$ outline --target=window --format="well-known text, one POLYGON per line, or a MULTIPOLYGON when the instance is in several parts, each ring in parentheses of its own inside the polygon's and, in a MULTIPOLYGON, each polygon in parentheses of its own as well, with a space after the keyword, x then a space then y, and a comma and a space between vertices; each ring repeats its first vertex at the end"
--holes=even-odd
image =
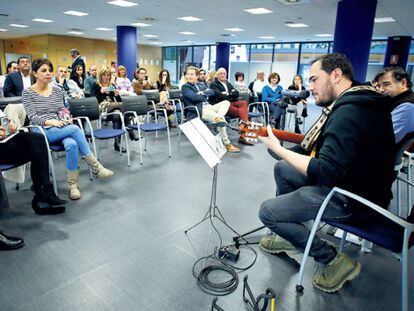
POLYGON ((198 68, 202 68, 206 70, 208 70, 209 66, 209 58, 210 50, 209 46, 195 46, 193 49, 193 65, 197 67, 198 68))
POLYGON ((176 82, 177 82, 177 47, 166 47, 168 48, 163 48, 163 69, 165 69, 169 71, 171 81, 176 82))
POLYGON ((246 75, 246 83, 256 80, 257 72, 262 70, 265 74, 266 81, 269 74, 270 74, 272 63, 273 44, 251 44, 250 58, 249 75, 246 75))
POLYGON ((179 65, 179 72, 178 79, 182 77, 184 75, 185 69, 189 66, 193 65, 192 58, 193 53, 192 52, 192 47, 178 47, 179 65))
POLYGON ((228 79, 232 84, 234 81, 234 74, 239 71, 244 73, 246 80, 249 76, 249 63, 250 45, 230 45, 230 61, 229 68, 228 79))
POLYGON ((371 81, 375 76, 378 71, 382 69, 384 64, 385 56, 387 45, 387 41, 372 41, 371 44, 369 57, 366 77, 366 81, 371 81))
POLYGON ((407 72, 409 73, 411 77, 411 81, 414 81, 414 45, 413 43, 414 41, 411 41, 410 52, 408 59, 407 66, 407 72))
POLYGON ((280 75, 281 80, 280 85, 285 89, 290 85, 294 75, 296 74, 297 69, 297 65, 299 53, 299 43, 285 43, 281 44, 279 43, 275 44, 273 60, 271 71, 276 72, 280 75))
POLYGON ((298 72, 302 77, 306 86, 309 77, 310 63, 313 60, 318 57, 328 53, 329 49, 329 42, 320 42, 318 43, 301 43, 301 52, 298 72))

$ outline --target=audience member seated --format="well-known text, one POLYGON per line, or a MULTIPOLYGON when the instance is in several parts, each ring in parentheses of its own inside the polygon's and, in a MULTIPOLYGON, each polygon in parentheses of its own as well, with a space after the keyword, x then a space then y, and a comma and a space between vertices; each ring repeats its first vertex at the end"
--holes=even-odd
POLYGON ((52 144, 62 143, 66 151, 67 178, 69 187, 69 198, 73 200, 79 199, 81 196, 78 185, 79 173, 78 162, 80 153, 91 167, 94 174, 99 177, 108 177, 114 174, 113 172, 103 167, 97 160, 91 151, 84 135, 78 126, 73 125, 67 110, 64 106, 63 97, 63 93, 60 88, 52 87, 50 84, 52 78, 53 66, 49 60, 44 58, 38 58, 32 62, 32 73, 35 79, 35 84, 31 87, 23 91, 22 97, 22 101, 31 124, 42 126, 48 140, 52 144))
POLYGON ((125 96, 134 95, 132 84, 127 75, 126 67, 122 65, 120 65, 117 69, 117 77, 115 81, 115 86, 121 96, 125 96))
POLYGON ((74 72, 76 72, 76 67, 77 65, 81 65, 84 73, 86 72, 86 68, 85 63, 78 50, 79 49, 73 48, 75 49, 70 50, 70 53, 71 57, 73 60, 72 64, 70 68, 71 69, 71 73, 74 72))
MULTIPOLYGON (((296 106, 296 111, 295 128, 295 132, 297 133, 301 133, 300 128, 299 130, 299 125, 303 123, 303 117, 304 119, 307 115, 307 111, 306 106, 307 102, 306 99, 295 98, 291 98, 291 104, 297 105, 296 106)), ((303 91, 306 89, 303 85, 303 80, 301 76, 299 75, 295 75, 292 81, 292 85, 288 86, 288 90, 299 91, 303 91)))
MULTIPOLYGON (((274 175, 277 187, 276 197, 263 202, 260 209, 259 216, 264 225, 277 235, 262 238, 260 242, 261 249, 272 254, 304 252, 310 232, 304 223, 315 219, 324 200, 333 187, 339 187, 361 196, 386 209, 392 197, 391 187, 394 179, 394 137, 389 110, 387 106, 388 99, 372 89, 351 88, 353 83, 353 69, 348 59, 343 54, 328 54, 318 58, 312 62, 309 74, 310 88, 317 105, 331 110, 312 148, 305 150, 298 145, 289 150, 283 147, 269 128, 269 137, 262 138, 263 143, 281 159, 275 164, 274 175)), ((345 283, 357 277, 361 269, 361 264, 344 253, 339 253, 334 246, 315 235, 309 254, 319 265, 313 279, 313 286, 325 292, 332 293, 340 290, 345 283)), ((373 215, 369 208, 360 205, 340 194, 335 194, 322 217, 322 221, 329 220, 342 223, 369 222, 373 215)))
POLYGON ((159 78, 157 82, 157 88, 160 94, 160 104, 162 104, 162 108, 165 108, 167 113, 169 126, 172 128, 175 128, 174 121, 174 108, 173 104, 169 101, 169 91, 172 87, 170 79, 170 75, 168 71, 168 70, 163 69, 159 74, 159 78))
POLYGON ((180 90, 182 90, 182 86, 187 83, 188 83, 187 75, 186 74, 186 70, 181 78, 180 78, 178 86, 180 90))
POLYGON ((262 98, 262 93, 263 89, 267 84, 264 77, 265 76, 263 71, 258 71, 257 74, 257 76, 255 80, 249 84, 249 88, 254 95, 257 99, 257 101, 264 101, 262 98))
POLYGON ((75 70, 70 72, 70 79, 76 83, 81 90, 83 90, 84 89, 85 73, 83 68, 81 64, 79 64, 75 66, 75 70))
POLYGON ((217 72, 214 70, 210 70, 207 75, 206 81, 207 85, 210 85, 211 81, 212 83, 216 77, 217 72))
MULTIPOLYGON (((31 161, 31 175, 33 183, 33 187, 35 195, 32 201, 32 207, 37 215, 64 213, 65 207, 61 205, 67 202, 56 196, 49 178, 49 173, 48 152, 43 135, 39 133, 25 132, 20 132, 5 142, 0 144, 0 164, 5 164, 22 165, 31 161)), ((9 131, 12 135, 16 131, 17 127, 11 119, 9 122, 9 131)), ((5 128, 0 126, 0 141, 5 138, 5 128)), ((0 118, 5 116, 0 109, 0 118)))
POLYGON ((97 67, 94 65, 93 65, 89 67, 89 76, 85 79, 84 86, 84 93, 86 97, 93 96, 95 96, 95 94, 92 94, 92 88, 95 83, 96 83, 97 79, 97 67))
POLYGON ((5 80, 4 85, 4 97, 11 97, 22 96, 22 91, 27 88, 31 86, 32 83, 30 75, 30 68, 29 59, 24 56, 18 58, 17 63, 19 68, 18 72, 8 74, 5 80))
MULTIPOLYGON (((213 105, 208 103, 208 96, 214 96, 214 91, 205 87, 206 86, 198 81, 198 72, 197 68, 192 66, 187 68, 186 73, 188 82, 182 86, 182 92, 185 107, 192 106, 196 106, 202 119, 215 124, 223 142, 228 152, 236 153, 240 152, 240 149, 232 145, 228 137, 226 130, 226 125, 225 116, 230 106, 230 101, 225 100, 218 102, 213 105)), ((187 110, 187 117, 190 119, 197 116, 197 114, 187 110)))
POLYGON ((235 82, 234 86, 237 91, 242 92, 247 92, 250 94, 251 92, 246 84, 244 78, 245 80, 244 73, 240 72, 236 72, 235 75, 235 82))
POLYGON ((142 90, 147 90, 154 89, 154 87, 150 79, 147 74, 147 70, 145 68, 141 67, 136 70, 136 78, 134 82, 133 83, 133 88, 134 92, 138 95, 142 95, 142 90))
POLYGON ((8 74, 20 71, 18 65, 16 61, 12 61, 8 63, 6 69, 6 74, 1 76, 0 77, 0 97, 4 97, 4 92, 3 92, 5 80, 8 74))
MULTIPOLYGON (((210 103, 214 104, 221 101, 226 100, 230 101, 230 106, 226 115, 230 117, 237 117, 243 121, 248 121, 248 105, 247 101, 242 100, 238 100, 239 96, 239 92, 227 81, 227 74, 226 69, 220 67, 217 71, 217 77, 214 81, 210 83, 210 88, 215 92, 215 96, 208 98, 210 99, 210 103)), ((244 138, 240 137, 239 139, 239 143, 247 145, 253 145, 253 143, 249 142, 244 138)))
POLYGON ((209 86, 207 82, 206 83, 207 76, 207 72, 202 68, 198 70, 199 73, 198 78, 198 82, 204 84, 207 89, 209 86))
POLYGON ((84 98, 85 96, 83 92, 76 83, 75 81, 71 80, 67 80, 67 70, 66 68, 62 66, 58 66, 56 72, 56 77, 52 79, 52 83, 51 81, 52 86, 61 88, 64 95, 65 101, 65 106, 68 106, 68 100, 71 98, 84 98))
MULTIPOLYGON (((95 94, 95 98, 96 97, 99 104, 100 110, 101 113, 105 113, 122 110, 122 99, 112 82, 112 74, 111 69, 108 65, 104 65, 99 68, 97 79, 97 83, 93 87, 91 93, 95 94)), ((108 116, 107 120, 113 122, 113 128, 118 129, 122 128, 122 123, 120 117, 116 115, 108 116)), ((120 151, 120 143, 121 139, 119 137, 115 139, 114 144, 114 148, 116 151, 120 151)), ((126 152, 126 148, 122 148, 122 152, 126 152)))
POLYGON ((278 73, 274 72, 268 76, 269 85, 266 85, 263 89, 262 96, 262 100, 268 103, 271 115, 270 119, 271 117, 270 123, 274 124, 275 128, 280 128, 280 123, 281 117, 284 111, 284 109, 279 105, 278 101, 281 97, 280 92, 284 89, 278 84, 280 81, 280 77, 278 73))
POLYGON ((414 95, 411 89, 412 87, 410 76, 405 70, 400 67, 386 67, 378 72, 374 79, 378 84, 378 88, 380 92, 391 97, 392 101, 391 113, 396 144, 400 143, 407 134, 414 132, 414 95))

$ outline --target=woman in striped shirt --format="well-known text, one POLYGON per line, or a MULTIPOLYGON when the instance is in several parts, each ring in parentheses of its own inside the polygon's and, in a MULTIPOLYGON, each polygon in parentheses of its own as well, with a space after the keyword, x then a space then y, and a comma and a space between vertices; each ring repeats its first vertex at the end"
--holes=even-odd
POLYGON ((71 119, 66 119, 64 115, 64 98, 62 90, 50 84, 52 78, 53 66, 49 60, 44 58, 38 58, 33 61, 32 66, 32 73, 36 82, 29 88, 24 90, 22 94, 22 101, 31 124, 38 125, 43 127, 49 143, 54 144, 63 144, 66 151, 66 157, 67 175, 69 187, 69 197, 74 200, 79 199, 81 196, 78 186, 79 172, 78 165, 79 153, 84 157, 86 161, 91 167, 94 174, 99 177, 108 177, 114 174, 113 172, 103 167, 97 160, 91 151, 84 135, 78 126, 73 125, 71 119))

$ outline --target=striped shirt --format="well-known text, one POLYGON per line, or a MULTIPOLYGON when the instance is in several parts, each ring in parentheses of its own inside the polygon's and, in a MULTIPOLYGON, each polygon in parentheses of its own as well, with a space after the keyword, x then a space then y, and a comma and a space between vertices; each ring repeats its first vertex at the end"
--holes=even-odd
POLYGON ((25 109, 28 117, 31 124, 36 125, 44 126, 46 121, 54 119, 57 120, 59 119, 58 115, 58 111, 64 108, 64 95, 61 89, 57 87, 52 87, 52 92, 50 96, 44 96, 39 94, 35 91, 30 88, 23 90, 22 95, 22 102, 25 109))

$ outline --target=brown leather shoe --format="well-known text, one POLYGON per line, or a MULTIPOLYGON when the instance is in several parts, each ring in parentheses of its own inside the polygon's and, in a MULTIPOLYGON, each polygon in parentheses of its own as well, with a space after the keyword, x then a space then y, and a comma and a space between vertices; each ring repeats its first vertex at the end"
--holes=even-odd
POLYGON ((246 140, 245 138, 241 137, 240 137, 238 141, 241 145, 242 144, 252 146, 254 145, 254 143, 246 140))
POLYGON ((239 153, 240 151, 240 149, 236 147, 230 143, 226 145, 225 146, 228 152, 233 153, 239 153))

